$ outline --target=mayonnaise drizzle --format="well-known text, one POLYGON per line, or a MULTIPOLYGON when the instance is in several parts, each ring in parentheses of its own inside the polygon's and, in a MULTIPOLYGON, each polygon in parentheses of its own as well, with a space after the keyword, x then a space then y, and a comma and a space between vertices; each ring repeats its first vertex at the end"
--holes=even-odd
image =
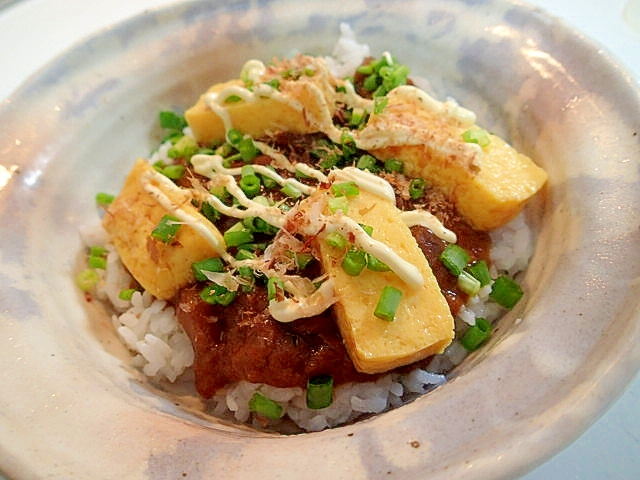
POLYGON ((391 185, 385 180, 367 171, 354 167, 346 167, 342 169, 337 169, 330 172, 329 177, 329 181, 341 181, 339 182, 351 181, 355 182, 362 189, 395 203, 395 194, 391 185))
POLYGON ((290 297, 279 301, 271 300, 268 307, 272 317, 281 322, 286 323, 293 321, 300 318, 305 318, 320 314, 334 304, 338 299, 335 294, 334 289, 334 283, 332 279, 327 279, 311 295, 300 297, 290 297))
POLYGON ((426 110, 439 115, 447 116, 460 122, 464 125, 472 126, 476 121, 476 117, 475 113, 461 106, 452 99, 442 102, 437 100, 419 88, 411 85, 403 85, 395 88, 387 95, 390 97, 396 97, 410 103, 417 103, 426 110))
MULTIPOLYGON (((208 155, 200 154, 192 157, 191 161, 195 171, 199 174, 211 179, 217 178, 215 176, 221 174, 241 176, 241 167, 231 168, 224 167, 223 163, 224 159, 219 155, 208 155)), ((282 186, 289 184, 296 188, 306 195, 310 195, 317 188, 305 184, 293 178, 286 179, 265 165, 251 164, 255 172, 268 177, 275 181, 282 186)))
POLYGON ((430 212, 423 210, 411 210, 409 211, 402 211, 400 214, 401 219, 408 227, 417 226, 423 226, 429 229, 439 238, 449 243, 457 243, 457 235, 452 231, 446 228, 438 218, 430 212))
POLYGON ((303 105, 298 101, 289 96, 282 93, 266 83, 261 83, 254 86, 252 91, 239 85, 230 85, 217 92, 210 92, 205 95, 204 100, 207 106, 222 120, 225 130, 226 135, 234 127, 228 110, 225 104, 226 100, 232 96, 238 96, 244 101, 250 103, 256 102, 259 98, 271 98, 277 101, 288 105, 295 110, 299 111, 303 111, 303 105))

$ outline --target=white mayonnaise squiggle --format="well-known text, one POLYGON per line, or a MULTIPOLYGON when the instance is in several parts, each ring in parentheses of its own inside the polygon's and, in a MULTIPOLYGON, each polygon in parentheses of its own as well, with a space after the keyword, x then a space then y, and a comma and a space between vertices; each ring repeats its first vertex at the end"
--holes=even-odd
POLYGON ((439 238, 449 243, 457 243, 457 234, 444 226, 440 220, 436 216, 429 212, 424 210, 411 210, 409 211, 402 211, 400 214, 402 220, 408 227, 417 226, 422 226, 429 229, 439 238))
POLYGON ((329 279, 323 282, 319 288, 309 296, 286 298, 280 301, 270 300, 268 308, 272 317, 281 322, 286 323, 293 321, 300 318, 307 318, 321 313, 333 305, 338 299, 335 294, 333 280, 329 279))
POLYGON ((333 182, 344 182, 353 181, 360 188, 395 203, 395 194, 391 185, 385 180, 367 171, 354 167, 344 167, 346 168, 330 171, 329 180, 333 182))

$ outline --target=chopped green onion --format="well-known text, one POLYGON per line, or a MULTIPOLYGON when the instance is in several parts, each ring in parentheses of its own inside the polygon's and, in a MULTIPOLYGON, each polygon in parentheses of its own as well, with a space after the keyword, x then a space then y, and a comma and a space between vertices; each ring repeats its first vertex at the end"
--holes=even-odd
POLYGON ((372 226, 363 224, 359 224, 362 229, 366 232, 368 236, 372 236, 374 230, 372 226))
POLYGON ((106 248, 98 246, 91 246, 89 250, 89 256, 98 257, 103 257, 107 255, 108 254, 108 250, 106 248))
POLYGON ((356 144, 354 138, 346 131, 341 134, 340 142, 341 140, 341 145, 342 153, 345 159, 349 159, 357 150, 356 144))
POLYGON ((97 269, 106 269, 107 263, 107 261, 105 257, 99 256, 89 256, 88 261, 88 265, 90 268, 97 269))
POLYGON ((266 248, 268 244, 265 242, 262 242, 258 243, 245 243, 238 246, 238 249, 251 251, 252 252, 263 252, 266 248))
POLYGON ((197 153, 199 146, 197 142, 193 137, 187 135, 183 135, 167 152, 167 156, 170 158, 183 158, 190 159, 193 155, 197 153))
POLYGON ((395 159, 388 159, 384 161, 384 170, 389 173, 402 173, 404 167, 403 162, 395 159))
POLYGON ((228 191, 225 186, 220 185, 216 185, 218 186, 215 186, 210 189, 210 193, 218 198, 223 201, 227 200, 228 199, 230 195, 228 191))
POLYGON ((470 258, 468 252, 461 247, 455 244, 449 244, 440 255, 440 259, 447 269, 455 276, 459 276, 469 262, 470 258))
POLYGON ((234 146, 238 144, 244 137, 244 135, 239 130, 235 129, 230 129, 227 133, 227 138, 229 143, 234 146))
POLYGON ((100 275, 95 270, 90 268, 86 268, 80 272, 76 275, 75 280, 76 285, 80 290, 84 292, 88 292, 94 288, 100 280, 100 275))
POLYGON ((331 213, 335 213, 341 211, 346 214, 349 208, 349 203, 346 197, 341 196, 339 197, 330 197, 328 200, 328 206, 331 213))
POLYGON ((260 178, 256 175, 246 175, 241 178, 239 182, 240 187, 247 197, 252 198, 259 194, 261 187, 261 182, 260 178))
POLYGON ((392 286, 387 285, 383 288, 373 314, 382 320, 393 321, 402 296, 402 291, 392 286))
POLYGON ((250 231, 253 232, 263 233, 269 235, 274 235, 278 232, 278 228, 270 224, 261 218, 259 217, 248 217, 242 220, 243 225, 250 231))
POLYGON ((242 158, 240 154, 241 153, 236 153, 223 159, 223 166, 226 168, 231 168, 235 162, 240 161, 242 158))
POLYGON ((129 301, 131 300, 133 295, 137 290, 133 288, 128 288, 130 289, 124 289, 119 292, 118 298, 125 301, 129 301))
POLYGON ((214 305, 217 304, 224 306, 228 306, 231 302, 232 303, 236 296, 236 292, 230 291, 225 287, 214 283, 207 286, 200 292, 200 298, 207 303, 214 305))
POLYGON ((171 111, 159 111, 159 122, 161 127, 165 129, 180 130, 184 129, 187 125, 187 123, 183 116, 175 113, 171 111))
POLYGON ((320 409, 328 407, 333 402, 333 378, 328 375, 320 375, 309 379, 307 383, 307 407, 311 409, 320 409))
POLYGON ((296 262, 297 269, 301 271, 305 269, 314 258, 312 254, 308 253, 294 253, 294 258, 296 262))
POLYGON ((347 239, 339 232, 335 231, 329 233, 325 238, 325 242, 330 246, 335 248, 344 249, 347 245, 347 239))
POLYGON ((467 267, 467 271, 475 278, 480 282, 481 287, 483 287, 491 282, 492 279, 489 270, 488 266, 485 260, 480 260, 473 263, 467 267))
POLYGON ((415 178, 410 181, 409 187, 409 192, 410 196, 413 200, 417 200, 423 197, 425 192, 425 187, 426 183, 424 179, 420 178, 415 178))
MULTIPOLYGON (((266 175, 260 175, 262 182, 263 186, 264 184, 265 189, 270 189, 274 188, 278 185, 277 181, 266 175)), ((273 167, 269 166, 266 167, 270 169, 271 170, 275 170, 273 167)))
POLYGON ((350 249, 345 255, 342 262, 342 267, 345 272, 346 273, 351 276, 358 276, 366 266, 366 252, 356 249, 350 249))
POLYGON ((214 257, 195 262, 192 264, 192 268, 195 277, 197 281, 206 281, 207 277, 203 272, 213 272, 220 273, 224 271, 224 264, 221 258, 214 257))
POLYGON ((284 288, 284 284, 282 280, 275 277, 270 277, 267 282, 267 297, 269 301, 277 299, 277 295, 278 289, 283 290, 284 288))
MULTIPOLYGON (((238 268, 238 270, 239 276, 246 280, 253 280, 254 278, 254 272, 252 268, 248 266, 242 266, 238 268)), ((243 290, 243 291, 247 292, 251 290, 251 286, 246 284, 242 286, 243 290)))
POLYGON ((98 206, 105 207, 109 206, 114 200, 116 196, 106 193, 102 192, 98 192, 100 193, 97 193, 95 199, 98 206))
POLYGON ((181 225, 179 219, 170 215, 164 215, 158 224, 151 233, 152 237, 164 243, 171 243, 177 234, 181 225))
POLYGON ((349 181, 345 182, 340 182, 331 184, 331 189, 333 193, 336 197, 347 196, 357 196, 360 190, 357 184, 353 181, 349 181))
POLYGON ((252 160, 261 153, 255 145, 253 141, 250 137, 245 137, 237 143, 236 147, 241 157, 244 162, 248 162, 252 160))
POLYGON ((215 149, 215 154, 219 155, 224 158, 227 157, 232 154, 234 150, 233 146, 229 143, 224 143, 219 146, 215 149))
POLYGON ((374 98, 374 104, 373 113, 376 114, 381 114, 384 110, 388 103, 388 97, 383 96, 379 96, 374 98))
POLYGON ((281 187, 281 192, 291 198, 296 199, 300 198, 302 196, 302 192, 296 187, 290 183, 286 183, 281 187))
POLYGON ((253 197, 253 201, 263 206, 268 207, 272 205, 272 203, 268 198, 263 195, 253 197))
POLYGON ((409 69, 404 65, 398 65, 395 61, 390 64, 382 65, 378 70, 379 76, 381 79, 378 86, 373 93, 373 97, 383 96, 398 86, 406 84, 409 73, 409 69))
POLYGON ((504 276, 499 276, 495 281, 492 287, 492 290, 489 296, 496 302, 507 309, 511 309, 519 301, 523 294, 523 291, 517 283, 508 277, 504 276))
POLYGON ((472 274, 464 270, 463 270, 458 277, 457 282, 459 288, 465 293, 471 296, 476 295, 479 291, 481 287, 481 284, 479 280, 475 278, 472 274))
POLYGON ((363 154, 363 155, 359 157, 358 161, 356 163, 356 168, 363 170, 368 170, 373 173, 377 173, 379 171, 379 167, 377 165, 377 159, 371 155, 367 154, 363 154))
POLYGON ((225 98, 224 103, 237 103, 241 101, 242 101, 242 97, 238 95, 234 94, 232 94, 225 98))
POLYGON ((378 81, 379 83, 380 77, 375 73, 371 73, 373 74, 368 75, 363 82, 363 86, 367 91, 371 92, 375 91, 378 86, 378 81))
POLYGON ((369 63, 369 64, 358 67, 357 72, 366 76, 363 82, 363 86, 367 91, 372 92, 374 98, 384 96, 395 87, 406 84, 409 73, 409 69, 404 65, 399 64, 393 59, 385 55, 380 58, 369 63))
POLYGON ((263 82, 276 90, 279 90, 280 86, 280 81, 276 78, 274 78, 270 80, 265 82, 263 82))
POLYGON ((284 410, 281 405, 258 392, 255 392, 249 402, 249 410, 259 415, 275 421, 284 415, 284 410))
POLYGON ((217 211, 212 205, 207 202, 204 202, 201 206, 201 212, 210 222, 215 223, 220 217, 220 212, 217 211))
POLYGON ((339 163, 341 158, 338 154, 334 153, 327 153, 319 163, 318 165, 322 168, 325 169, 330 169, 334 167, 339 163))
POLYGON ((224 232, 223 237, 228 248, 241 245, 253 241, 253 236, 252 232, 245 228, 242 222, 238 222, 230 228, 224 232))
POLYGON ((386 271, 390 271, 390 267, 385 263, 381 261, 376 257, 372 255, 367 253, 367 268, 373 271, 382 272, 386 271))
POLYGON ((462 136, 463 140, 467 143, 475 143, 481 146, 481 147, 485 147, 489 145, 491 141, 488 132, 482 129, 470 129, 463 132, 462 136))
POLYGON ((369 64, 364 64, 366 65, 361 65, 357 67, 356 72, 361 74, 364 75, 369 75, 374 72, 373 71, 373 67, 369 64))
POLYGON ((236 260, 242 260, 255 259, 256 255, 250 250, 244 249, 239 249, 235 256, 236 260))
POLYGON ((483 318, 476 318, 476 322, 474 326, 469 327, 461 339, 461 343, 466 350, 471 351, 475 350, 483 343, 490 338, 492 327, 491 323, 483 318))
POLYGON ((161 139, 161 143, 169 142, 174 143, 178 140, 183 136, 183 132, 179 130, 169 130, 169 132, 161 139))
POLYGON ((366 111, 362 108, 356 107, 352 109, 349 124, 354 127, 358 127, 363 124, 366 118, 366 111))
POLYGON ((186 170, 184 166, 179 164, 169 165, 163 167, 159 172, 167 177, 172 180, 178 180, 183 177, 186 170))

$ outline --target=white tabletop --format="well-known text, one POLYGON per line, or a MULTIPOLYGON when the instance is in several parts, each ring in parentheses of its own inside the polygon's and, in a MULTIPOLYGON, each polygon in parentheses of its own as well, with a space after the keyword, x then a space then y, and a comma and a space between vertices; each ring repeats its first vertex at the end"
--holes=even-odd
MULTIPOLYGON (((172 3, 168 0, 54 0, 0 0, 0 43, 3 47, 1 54, 3 69, 0 79, 0 99, 5 98, 50 58, 60 53, 87 35, 146 9, 172 3), (64 9, 64 25, 59 21, 62 17, 60 9, 64 9)), ((618 401, 580 437, 563 451, 525 476, 524 480, 572 479, 587 480, 640 478, 640 376, 628 388, 618 401)), ((533 3, 564 20, 569 25, 580 31, 618 59, 636 78, 640 79, 640 0, 538 0, 533 3)))

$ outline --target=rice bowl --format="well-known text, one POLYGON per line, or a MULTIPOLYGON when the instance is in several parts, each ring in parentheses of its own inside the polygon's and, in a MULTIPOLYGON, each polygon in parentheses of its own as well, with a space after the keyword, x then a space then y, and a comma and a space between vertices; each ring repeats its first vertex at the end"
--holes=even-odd
POLYGON ((113 327, 134 356, 132 364, 154 381, 173 383, 192 366, 196 390, 211 404, 207 410, 222 417, 231 413, 236 420, 286 433, 285 418, 304 431, 317 431, 395 408, 444 383, 451 370, 489 338, 495 321, 519 301, 523 293, 513 277, 522 276, 531 255, 534 239, 521 210, 543 186, 548 176, 531 160, 477 125, 475 115, 451 99, 441 103, 414 84, 409 69, 385 51, 377 61, 344 22, 332 56, 273 59, 268 67, 255 58, 244 63, 239 80, 213 85, 183 117, 173 112, 160 112, 160 123, 169 132, 147 162, 137 160, 118 196, 99 192, 95 198, 104 211, 101 228, 83 229, 88 261, 75 278, 87 301, 106 300, 113 310, 113 327), (399 295, 392 312, 377 313, 383 301, 382 282, 399 295), (260 292, 264 282, 269 303, 264 304, 260 292), (334 321, 342 337, 333 341, 334 321), (341 360, 343 344, 350 359, 341 360))

